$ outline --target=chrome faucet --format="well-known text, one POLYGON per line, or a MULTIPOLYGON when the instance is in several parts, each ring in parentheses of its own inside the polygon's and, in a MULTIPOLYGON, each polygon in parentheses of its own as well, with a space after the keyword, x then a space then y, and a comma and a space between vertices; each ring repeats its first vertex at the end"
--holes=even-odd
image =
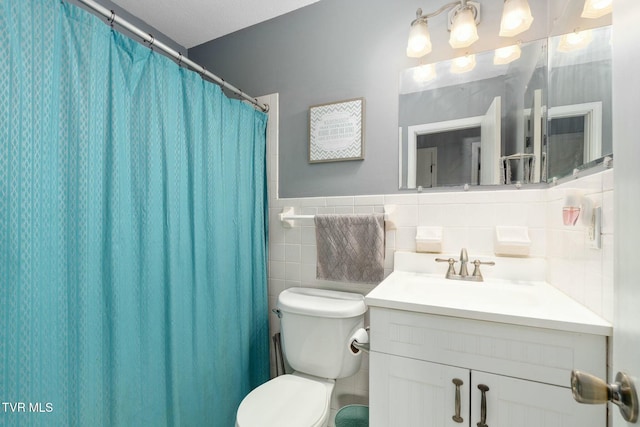
POLYGON ((469 262, 468 256, 466 248, 462 248, 459 261, 460 265, 459 273, 456 274, 454 265, 457 261, 452 258, 445 259, 439 258, 434 259, 437 262, 447 262, 449 265, 445 278, 447 279, 462 280, 483 282, 483 277, 480 271, 480 265, 495 265, 494 261, 486 262, 482 262, 478 260, 473 261, 474 267, 473 275, 469 275, 467 265, 469 262))

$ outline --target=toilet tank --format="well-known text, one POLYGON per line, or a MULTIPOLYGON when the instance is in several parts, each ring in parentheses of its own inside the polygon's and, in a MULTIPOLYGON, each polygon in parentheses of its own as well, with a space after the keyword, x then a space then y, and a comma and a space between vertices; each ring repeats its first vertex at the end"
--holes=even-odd
POLYGON ((353 336, 357 330, 364 327, 364 315, 367 309, 362 294, 306 288, 291 288, 280 293, 277 306, 280 312, 283 351, 288 363, 295 371, 319 377, 336 379, 353 375, 358 371, 362 357, 361 352, 354 353, 350 346, 353 336))

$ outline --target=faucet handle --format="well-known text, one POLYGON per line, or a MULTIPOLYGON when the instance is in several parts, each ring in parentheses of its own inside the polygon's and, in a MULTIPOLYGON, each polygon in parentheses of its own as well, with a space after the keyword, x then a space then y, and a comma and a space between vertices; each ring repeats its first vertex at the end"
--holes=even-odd
POLYGON ((492 267, 496 263, 492 261, 482 262, 477 259, 473 261, 474 266, 474 270, 472 276, 475 277, 479 278, 478 281, 483 281, 483 279, 482 275, 480 271, 480 265, 491 265, 492 267))
POLYGON ((436 258, 435 261, 438 262, 448 262, 449 264, 446 276, 448 278, 454 275, 455 275, 455 271, 454 264, 456 263, 455 259, 451 258, 446 259, 440 258, 436 258))

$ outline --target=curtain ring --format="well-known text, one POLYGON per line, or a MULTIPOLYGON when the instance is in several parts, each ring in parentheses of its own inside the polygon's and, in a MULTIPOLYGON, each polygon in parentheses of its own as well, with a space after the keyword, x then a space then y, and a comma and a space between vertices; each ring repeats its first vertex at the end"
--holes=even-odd
POLYGON ((182 63, 182 61, 183 55, 179 52, 178 62, 178 66, 180 67, 182 63))
POLYGON ((149 33, 150 40, 149 43, 149 48, 153 48, 152 47, 155 41, 155 39, 153 35, 149 33))
POLYGON ((116 16, 116 15, 114 11, 115 10, 111 10, 111 15, 108 19, 107 21, 112 28, 113 28, 114 23, 116 16))

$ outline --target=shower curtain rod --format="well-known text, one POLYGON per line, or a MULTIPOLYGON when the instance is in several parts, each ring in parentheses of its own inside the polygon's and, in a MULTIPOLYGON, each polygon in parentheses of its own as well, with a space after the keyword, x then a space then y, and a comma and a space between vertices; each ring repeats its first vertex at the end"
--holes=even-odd
POLYGON ((138 27, 123 19, 116 15, 115 12, 104 7, 92 0, 77 0, 106 18, 110 24, 116 24, 124 28, 134 34, 142 38, 145 42, 149 43, 149 47, 156 47, 178 61, 179 65, 185 64, 202 75, 212 80, 224 89, 228 89, 264 112, 269 112, 269 104, 260 104, 257 99, 250 96, 234 86, 228 83, 223 79, 210 72, 204 67, 192 61, 163 43, 157 40, 150 34, 143 31, 138 27))

